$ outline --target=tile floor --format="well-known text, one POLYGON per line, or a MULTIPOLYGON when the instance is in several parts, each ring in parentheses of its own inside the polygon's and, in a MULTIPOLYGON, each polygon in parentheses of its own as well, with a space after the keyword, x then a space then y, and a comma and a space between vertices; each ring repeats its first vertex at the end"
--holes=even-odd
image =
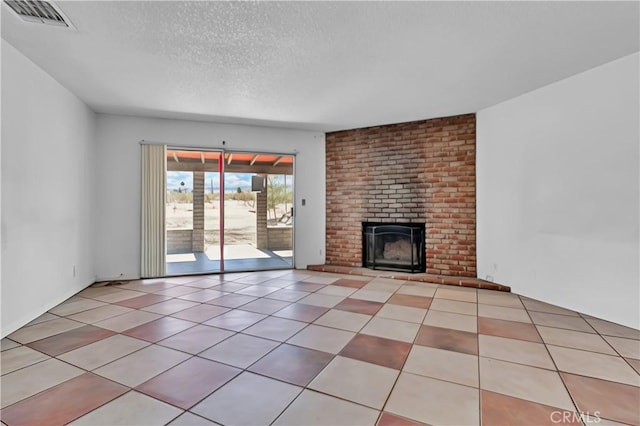
POLYGON ((640 424, 640 332, 515 294, 378 278, 289 270, 133 281, 119 286, 88 288, 2 340, 1 417, 5 425, 214 425, 467 425, 640 424))

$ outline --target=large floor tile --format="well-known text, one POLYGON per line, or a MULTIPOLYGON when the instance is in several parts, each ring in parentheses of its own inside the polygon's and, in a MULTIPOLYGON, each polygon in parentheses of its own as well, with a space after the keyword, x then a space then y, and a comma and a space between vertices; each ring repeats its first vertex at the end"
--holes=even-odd
POLYGON ((491 358, 553 370, 555 371, 555 366, 544 344, 500 337, 485 335, 479 335, 479 355, 485 357, 491 358))
POLYGON ((241 426, 270 425, 280 414, 296 397, 302 390, 302 388, 264 377, 251 373, 245 372, 240 375, 215 392, 190 410, 219 424, 229 424, 241 426))
POLYGON ((481 390, 481 404, 482 422, 483 426, 525 425, 548 426, 553 426, 558 424, 569 425, 582 425, 576 412, 557 408, 484 390, 481 390))
POLYGON ((8 336, 10 339, 19 343, 24 344, 28 343, 61 333, 67 331, 84 326, 85 324, 65 318, 59 318, 30 326, 21 328, 8 336))
POLYGON ((544 369, 492 359, 480 357, 480 385, 482 389, 515 397, 571 411, 576 410, 562 382, 558 373, 544 369))
POLYGON ((530 314, 533 323, 539 326, 543 326, 580 331, 588 333, 595 333, 594 329, 589 324, 589 323, 580 317, 548 313, 537 312, 531 311, 530 314))
POLYGON ((463 288, 459 288, 448 286, 440 286, 435 293, 434 298, 441 298, 446 299, 466 302, 477 303, 477 293, 475 289, 463 288))
POLYGON ((180 296, 177 298, 184 300, 203 303, 223 296, 227 294, 227 293, 221 291, 209 289, 199 291, 180 296))
POLYGON ((377 277, 370 281, 364 286, 361 288, 368 290, 384 292, 393 293, 397 291, 402 285, 402 281, 397 280, 389 278, 377 277))
POLYGON ((349 358, 338 356, 332 360, 320 374, 309 384, 309 388, 334 396, 377 409, 382 409, 399 373, 397 370, 349 358))
POLYGON ((269 339, 283 342, 304 328, 307 324, 302 322, 274 317, 268 317, 243 331, 243 333, 269 339))
POLYGON ((338 296, 347 297, 354 293, 358 289, 349 287, 341 286, 337 286, 332 284, 324 287, 316 292, 316 294, 322 294, 338 296))
POLYGON ((57 356, 64 353, 112 336, 116 334, 115 332, 90 325, 88 325, 74 329, 27 344, 31 348, 52 356, 57 356))
POLYGON ((491 318, 503 320, 514 321, 526 323, 531 323, 529 315, 525 309, 491 305, 478 304, 478 316, 481 317, 491 318))
POLYGON ((337 286, 348 287, 352 288, 357 289, 361 288, 367 284, 368 280, 352 279, 341 278, 331 284, 337 286))
POLYGON ((452 300, 440 298, 435 298, 431 303, 429 309, 433 310, 449 312, 461 314, 477 316, 477 304, 475 303, 452 300))
POLYGON ((548 345, 549 351, 559 370, 560 371, 622 383, 640 387, 640 377, 621 357, 567 348, 548 345))
POLYGON ((262 297, 269 294, 279 290, 279 287, 269 287, 261 285, 254 285, 238 291, 235 293, 241 295, 246 295, 256 297, 262 297))
POLYGON ((288 343, 333 354, 338 354, 353 337, 355 333, 343 330, 314 325, 310 325, 298 333, 287 341, 288 343))
POLYGON ((135 338, 151 342, 156 342, 190 328, 197 324, 192 322, 170 317, 164 317, 124 331, 122 334, 135 338))
POLYGON ((402 372, 393 390, 385 407, 385 411, 428 424, 475 425, 480 424, 479 401, 479 393, 478 389, 430 378, 402 372))
POLYGON ((49 312, 45 312, 45 313, 39 316, 31 321, 24 326, 27 327, 51 320, 61 318, 59 317, 61 316, 55 315, 49 312))
POLYGON ((143 294, 143 295, 121 301, 115 303, 118 305, 130 308, 137 309, 162 302, 171 298, 169 296, 165 296, 153 294, 143 294))
POLYGON ((257 297, 247 295, 239 294, 230 294, 209 301, 208 303, 214 305, 221 306, 229 308, 236 308, 246 304, 257 299, 257 297))
POLYGON ((185 412, 170 423, 169 422, 168 426, 216 426, 217 424, 211 421, 200 416, 194 414, 190 412, 185 412))
POLYGON ((313 293, 299 300, 298 303, 328 308, 332 308, 345 299, 345 296, 339 296, 313 293))
POLYGON ((476 333, 477 331, 477 317, 475 316, 461 314, 441 311, 434 310, 430 310, 424 319, 424 324, 429 326, 446 328, 469 332, 476 333))
POLYGON ((383 307, 383 303, 371 301, 357 299, 347 298, 335 306, 335 309, 351 312, 369 315, 374 315, 383 307))
POLYGON ((108 293, 95 296, 92 298, 100 301, 109 303, 113 303, 128 299, 142 295, 141 292, 123 289, 119 289, 119 290, 108 293))
POLYGON ((373 290, 367 290, 366 286, 350 295, 350 298, 382 303, 387 302, 394 292, 389 292, 373 290))
POLYGON ((396 294, 402 294, 418 296, 427 297, 433 297, 438 287, 436 284, 424 283, 418 283, 406 282, 397 290, 396 294))
POLYGON ((528 311, 533 311, 547 313, 566 315, 575 316, 579 316, 576 312, 554 305, 532 299, 521 297, 522 302, 528 311))
POLYGON ((128 391, 128 388, 90 373, 86 373, 55 386, 2 410, 2 421, 8 424, 30 425, 39 426, 43 425, 66 424, 95 409, 128 391))
POLYGON ((90 286, 77 293, 76 297, 92 298, 109 294, 116 293, 123 289, 113 286, 90 286))
POLYGON ((328 311, 330 309, 327 308, 299 303, 294 303, 273 314, 273 316, 289 319, 305 322, 312 322, 328 311))
POLYGON ((478 334, 445 328, 422 325, 415 340, 415 344, 419 345, 460 352, 474 355, 478 355, 478 334))
POLYGON ((605 336, 605 340, 621 355, 624 357, 636 359, 640 359, 640 341, 633 339, 623 338, 619 337, 605 336))
POLYGON ((196 306, 171 314, 172 317, 178 318, 199 323, 204 322, 212 318, 227 312, 231 309, 223 307, 207 304, 201 304, 196 306))
POLYGON ((546 344, 602 353, 612 355, 616 355, 616 353, 606 341, 600 336, 596 334, 582 332, 559 328, 541 326, 537 326, 538 331, 546 344))
POLYGON ((60 316, 67 316, 91 309, 106 305, 107 303, 81 297, 74 297, 53 308, 49 311, 53 314, 60 316))
POLYGON ((94 325, 114 331, 121 332, 135 327, 152 321, 162 317, 161 315, 149 312, 135 310, 130 312, 95 323, 94 325))
POLYGON ((364 326, 372 317, 369 315, 361 314, 335 309, 331 309, 315 321, 314 323, 318 325, 356 332, 360 331, 364 326))
POLYGON ((376 425, 377 426, 428 426, 424 423, 412 420, 386 412, 382 412, 376 425))
POLYGON ((389 299, 387 303, 393 305, 398 305, 422 309, 428 309, 432 302, 432 298, 428 297, 419 296, 413 295, 399 294, 395 294, 389 299))
POLYGON ((626 424, 640 424, 640 388, 623 384, 565 373, 561 373, 562 378, 580 411, 593 414, 596 413, 603 418, 626 424))
POLYGON ((199 302, 196 302, 174 298, 159 303, 147 306, 140 309, 143 311, 157 313, 155 314, 167 315, 200 305, 199 302))
POLYGON ((640 375, 640 360, 631 358, 625 358, 625 359, 640 375))
MULTIPOLYGON (((177 285, 163 281, 161 278, 160 280, 140 280, 129 283, 122 287, 127 289, 141 292, 145 294, 149 294, 158 291, 171 288, 177 285)), ((119 304, 121 302, 115 302, 119 304)))
POLYGON ((266 318, 266 315, 240 310, 234 310, 215 317, 205 322, 203 324, 235 331, 240 331, 245 329, 265 318, 266 318))
POLYGON ((197 357, 193 357, 136 387, 136 390, 143 393, 186 410, 190 408, 240 373, 239 369, 197 357))
POLYGON ((482 334, 536 342, 542 342, 537 329, 533 324, 514 321, 510 321, 490 318, 478 317, 478 333, 482 334))
POLYGON ((235 332, 205 325, 197 325, 158 342, 159 345, 185 352, 190 353, 195 355, 224 340, 234 335, 235 332))
POLYGON ((1 351, 5 351, 17 347, 21 346, 21 344, 7 338, 3 338, 0 342, 0 349, 1 351))
POLYGON ((100 426, 126 426, 159 425, 168 423, 182 413, 180 409, 135 391, 130 391, 124 395, 93 411, 73 422, 72 425, 100 426))
POLYGON ((403 371, 415 374, 439 379, 473 387, 479 387, 478 357, 474 355, 428 347, 426 346, 414 345, 410 353, 404 366, 403 371))
POLYGON ((1 396, 1 408, 3 409, 8 406, 68 380, 78 376, 85 372, 80 369, 72 366, 56 359, 49 359, 1 376, 0 383, 2 391, 1 396))
POLYGON ((518 296, 514 294, 496 291, 494 290, 482 290, 477 290, 478 298, 478 303, 482 304, 491 305, 524 309, 524 307, 518 296))
POLYGON ((265 296, 265 298, 285 301, 288 302, 295 302, 310 294, 309 292, 287 289, 282 289, 271 293, 265 296))
POLYGON ((374 424, 378 415, 378 411, 356 404, 309 390, 305 390, 286 410, 274 423, 274 425, 283 426, 298 426, 302 425, 309 426, 368 426, 374 424))
POLYGON ((280 343, 275 341, 242 334, 237 334, 200 353, 199 356, 241 368, 246 368, 277 347, 280 343))
POLYGON ((415 323, 422 323, 427 313, 427 309, 392 304, 386 303, 375 316, 385 318, 415 323))
POLYGON ((25 346, 18 346, 2 352, 0 358, 1 374, 4 375, 20 369, 51 358, 48 355, 25 346))
POLYGON ((95 373, 112 380, 130 387, 134 387, 167 370, 191 357, 188 354, 163 347, 155 345, 151 345, 99 368, 94 371, 95 373))
POLYGON ((420 325, 415 323, 411 323, 384 318, 374 317, 369 322, 362 330, 361 333, 410 343, 413 342, 420 327, 420 325))
POLYGON ((167 296, 174 298, 182 296, 199 291, 199 289, 195 287, 182 286, 179 285, 172 287, 152 292, 155 294, 167 296))
POLYGON ((249 285, 239 284, 241 283, 226 282, 226 281, 214 287, 215 290, 232 293, 245 288, 249 287, 249 285))
POLYGON ((346 346, 341 351, 339 355, 395 369, 401 369, 405 362, 411 348, 411 344, 394 340, 361 334, 356 334, 346 346))
POLYGON ((216 275, 214 276, 209 276, 199 279, 196 278, 195 280, 184 283, 184 285, 191 287, 195 287, 205 289, 213 288, 215 290, 219 290, 213 287, 220 285, 223 281, 223 277, 216 275))
POLYGON ((147 342, 118 334, 100 341, 93 343, 63 354, 59 358, 69 363, 77 366, 86 370, 92 370, 102 366, 145 347, 150 344, 147 342))
POLYGON ((91 309, 68 316, 69 319, 89 324, 91 324, 126 313, 131 312, 132 308, 111 304, 106 305, 91 309))
POLYGON ((250 371, 303 387, 309 384, 326 365, 332 360, 334 356, 328 353, 286 344, 283 344, 265 356, 249 368, 250 371))
POLYGON ((306 282, 303 281, 299 282, 295 282, 289 286, 285 288, 288 289, 300 291, 304 291, 310 293, 314 292, 326 286, 326 284, 314 283, 306 282))
POLYGON ((342 277, 331 274, 314 274, 305 278, 303 282, 310 283, 326 285, 330 284, 342 278, 342 277))
POLYGON ((593 318, 587 318, 586 321, 599 333, 603 335, 627 338, 638 340, 640 340, 640 330, 627 327, 607 321, 599 319, 593 318))
POLYGON ((290 304, 290 302, 272 299, 262 298, 253 301, 248 303, 239 308, 240 309, 247 311, 265 314, 268 315, 272 314, 284 308, 290 304))

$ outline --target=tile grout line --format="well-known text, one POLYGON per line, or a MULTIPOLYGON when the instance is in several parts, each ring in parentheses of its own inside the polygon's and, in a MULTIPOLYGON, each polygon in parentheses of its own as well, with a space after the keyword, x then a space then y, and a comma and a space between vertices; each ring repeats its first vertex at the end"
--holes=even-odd
POLYGON ((524 304, 525 310, 536 330, 544 346, 546 351, 554 366, 556 371, 555 371, 572 403, 573 403, 576 413, 580 413, 580 411, 577 402, 574 397, 571 393, 567 385, 561 375, 556 362, 548 348, 546 343, 540 334, 534 321, 525 305, 524 304))

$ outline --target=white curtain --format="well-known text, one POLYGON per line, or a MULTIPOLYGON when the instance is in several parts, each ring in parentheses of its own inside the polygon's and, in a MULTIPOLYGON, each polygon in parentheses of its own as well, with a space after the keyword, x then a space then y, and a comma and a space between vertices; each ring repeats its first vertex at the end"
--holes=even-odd
POLYGON ((154 277, 160 277, 165 275, 166 253, 165 220, 166 174, 166 145, 142 144, 142 184, 141 215, 141 277, 145 278, 154 277))

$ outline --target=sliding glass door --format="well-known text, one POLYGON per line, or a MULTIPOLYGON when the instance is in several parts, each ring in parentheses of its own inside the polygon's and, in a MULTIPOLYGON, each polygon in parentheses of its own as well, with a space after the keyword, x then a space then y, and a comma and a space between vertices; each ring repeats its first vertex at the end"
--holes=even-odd
POLYGON ((166 225, 167 275, 174 275, 205 272, 218 272, 223 269, 220 261, 221 221, 221 163, 222 153, 213 151, 195 151, 167 148, 167 168, 166 225))
POLYGON ((175 275, 213 272, 255 270, 293 267, 293 156, 242 152, 202 151, 167 148, 166 236, 167 258, 167 275, 175 275))
POLYGON ((293 267, 293 173, 294 157, 289 155, 281 155, 239 152, 226 152, 224 156, 224 271, 235 271, 293 267))

